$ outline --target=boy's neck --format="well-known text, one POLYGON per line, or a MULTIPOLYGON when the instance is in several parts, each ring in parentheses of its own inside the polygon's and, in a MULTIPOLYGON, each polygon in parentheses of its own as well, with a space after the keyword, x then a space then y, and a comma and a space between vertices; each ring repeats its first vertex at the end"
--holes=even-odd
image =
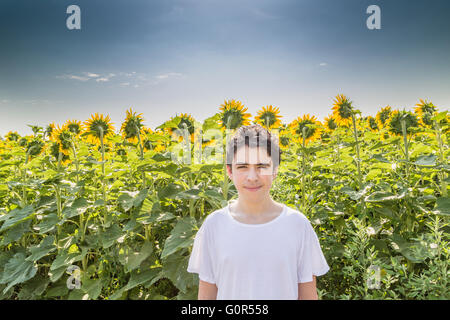
POLYGON ((280 205, 269 197, 265 200, 256 202, 252 202, 244 201, 239 198, 233 202, 232 201, 233 207, 233 211, 247 215, 254 215, 254 216, 267 214, 276 211, 280 208, 280 205))

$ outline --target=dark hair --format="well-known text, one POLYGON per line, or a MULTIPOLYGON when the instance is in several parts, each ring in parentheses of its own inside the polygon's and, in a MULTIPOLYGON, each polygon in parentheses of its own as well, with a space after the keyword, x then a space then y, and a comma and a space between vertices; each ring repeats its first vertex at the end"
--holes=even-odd
POLYGON ((255 125, 241 126, 227 142, 226 153, 226 163, 230 168, 235 155, 236 155, 238 148, 245 146, 263 148, 267 151, 267 153, 271 158, 275 170, 278 167, 281 161, 281 152, 278 141, 278 136, 275 136, 258 124, 253 124, 255 125))

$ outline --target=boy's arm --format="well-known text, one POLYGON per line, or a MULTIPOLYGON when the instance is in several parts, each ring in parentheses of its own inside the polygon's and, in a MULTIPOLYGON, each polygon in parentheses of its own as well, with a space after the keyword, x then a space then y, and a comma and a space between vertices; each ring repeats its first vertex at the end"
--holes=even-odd
POLYGON ((298 283, 298 300, 318 300, 318 298, 316 286, 316 276, 313 275, 313 281, 309 282, 302 283, 298 283))
POLYGON ((216 300, 217 296, 217 292, 218 290, 217 285, 200 280, 199 281, 198 300, 216 300))

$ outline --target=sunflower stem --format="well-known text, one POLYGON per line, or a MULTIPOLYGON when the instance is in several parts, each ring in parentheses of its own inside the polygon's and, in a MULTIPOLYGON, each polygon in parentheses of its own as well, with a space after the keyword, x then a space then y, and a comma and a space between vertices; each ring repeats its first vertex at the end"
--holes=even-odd
POLYGON ((361 171, 360 164, 361 160, 360 159, 360 151, 359 147, 358 134, 356 126, 356 122, 355 115, 352 111, 353 134, 354 132, 355 144, 357 157, 357 161, 358 181, 358 190, 360 189, 362 181, 361 171))
MULTIPOLYGON (((223 175, 224 177, 222 189, 223 189, 223 194, 225 201, 228 201, 228 184, 227 165, 227 160, 226 147, 224 148, 223 157, 223 175)), ((226 130, 225 128, 226 134, 225 138, 226 140, 226 146, 228 145, 228 141, 230 137, 230 129, 228 129, 231 123, 231 117, 229 117, 228 116, 226 130)))
POLYGON ((76 151, 74 142, 72 136, 71 141, 71 145, 74 156, 75 163, 76 167, 76 182, 78 185, 79 179, 79 164, 76 151))
MULTIPOLYGON (((104 139, 103 133, 103 129, 100 125, 100 140, 101 144, 102 160, 102 193, 104 204, 104 217, 103 222, 107 221, 106 220, 106 198, 105 179, 105 158, 104 143, 103 139, 104 139)), ((104 224, 103 227, 104 228, 105 228, 104 224)))
MULTIPOLYGON (((136 125, 137 136, 138 138, 138 143, 140 150, 140 160, 143 161, 144 159, 143 145, 142 144, 139 129, 136 125)), ((143 187, 144 190, 146 187, 146 180, 145 171, 142 171, 143 187)))
POLYGON ((302 211, 305 211, 306 201, 305 182, 304 184, 305 172, 305 155, 306 157, 305 150, 305 139, 307 127, 306 126, 302 128, 302 144, 303 148, 302 153, 302 176, 301 180, 302 188, 302 211))
MULTIPOLYGON (((23 171, 22 172, 22 201, 23 207, 25 207, 27 203, 27 196, 25 182, 26 184, 26 168, 24 167, 23 171)), ((25 166, 28 162, 29 158, 29 151, 27 151, 25 163, 25 166)))
POLYGON ((406 160, 406 180, 409 181, 409 160, 408 143, 406 126, 406 122, 405 119, 401 119, 402 132, 404 140, 404 152, 406 160))
MULTIPOLYGON (((439 149, 439 156, 441 165, 445 165, 446 163, 444 156, 443 147, 443 142, 441 136, 441 130, 439 125, 437 121, 435 119, 434 121, 434 126, 438 143, 439 149)), ((443 197, 447 197, 447 182, 445 181, 446 177, 446 173, 443 171, 439 172, 439 173, 441 184, 441 193, 443 197)))

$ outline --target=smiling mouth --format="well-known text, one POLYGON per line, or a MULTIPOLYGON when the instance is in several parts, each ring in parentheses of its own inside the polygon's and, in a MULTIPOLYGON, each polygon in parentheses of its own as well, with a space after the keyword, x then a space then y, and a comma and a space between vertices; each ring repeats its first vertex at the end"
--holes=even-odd
POLYGON ((247 189, 253 191, 255 191, 261 188, 261 186, 257 187, 244 187, 247 189))

